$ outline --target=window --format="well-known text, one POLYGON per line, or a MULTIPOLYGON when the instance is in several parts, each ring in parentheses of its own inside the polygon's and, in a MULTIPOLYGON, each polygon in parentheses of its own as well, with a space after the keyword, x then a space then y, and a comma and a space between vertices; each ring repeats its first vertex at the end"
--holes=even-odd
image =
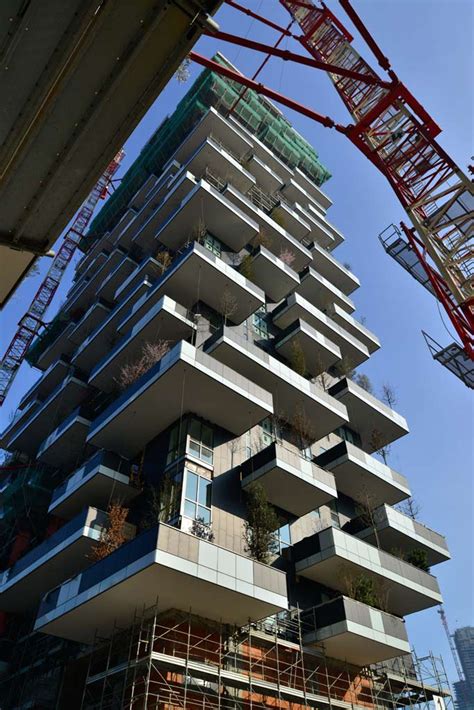
POLYGON ((207 231, 203 239, 203 245, 210 251, 218 257, 221 257, 222 243, 218 239, 214 237, 207 231))
POLYGON ((184 515, 193 520, 202 519, 205 524, 210 524, 211 520, 211 480, 198 475, 190 470, 186 470, 185 496, 184 501, 184 515))
POLYGON ((274 424, 271 418, 267 417, 266 419, 261 422, 261 426, 262 432, 261 434, 262 442, 265 447, 268 446, 276 440, 276 433, 274 424))
POLYGON ((287 522, 277 530, 274 535, 278 545, 278 553, 281 554, 283 550, 291 545, 291 537, 290 526, 287 522))
POLYGON ((361 447, 361 440, 359 434, 355 432, 346 426, 341 426, 334 432, 344 440, 356 446, 361 447))
POLYGON ((212 428, 194 417, 189 417, 174 426, 170 433, 167 460, 168 465, 186 453, 194 457, 198 458, 204 462, 212 465, 213 461, 213 432, 212 428))
POLYGON ((329 502, 328 506, 330 510, 331 525, 336 528, 341 529, 340 520, 336 499, 329 502))
POLYGON ((192 418, 189 423, 188 435, 189 435, 188 445, 187 449, 190 454, 202 460, 207 463, 212 464, 213 462, 213 432, 212 428, 197 419, 192 418))
POLYGON ((264 339, 269 339, 268 325, 266 319, 267 314, 265 306, 262 306, 258 311, 253 314, 252 319, 252 326, 254 331, 259 338, 264 339))

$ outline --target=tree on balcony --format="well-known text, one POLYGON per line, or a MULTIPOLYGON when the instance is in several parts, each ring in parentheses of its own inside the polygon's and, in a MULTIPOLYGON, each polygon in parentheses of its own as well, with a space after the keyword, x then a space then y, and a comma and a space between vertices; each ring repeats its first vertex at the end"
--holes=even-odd
POLYGON ((301 376, 305 377, 307 373, 306 359, 301 345, 298 340, 293 340, 291 344, 290 361, 291 366, 294 371, 301 376))
POLYGON ((364 488, 360 497, 360 499, 356 505, 356 512, 360 520, 364 526, 370 528, 373 532, 377 548, 381 548, 378 532, 378 525, 381 521, 382 511, 377 500, 367 488, 364 488))
POLYGON ((272 555, 278 553, 278 543, 275 537, 275 532, 279 527, 279 521, 274 509, 268 502, 264 488, 259 484, 254 484, 248 488, 246 496, 247 514, 247 518, 244 524, 244 531, 245 551, 255 560, 267 565, 272 555))
POLYGON ((382 387, 382 401, 389 406, 392 410, 397 402, 397 398, 396 393, 393 387, 390 384, 386 383, 382 387))
POLYGON ((225 327, 227 324, 227 320, 232 317, 235 313, 238 307, 238 301, 226 287, 223 292, 221 297, 220 304, 220 312, 223 318, 223 323, 225 327))
POLYGON ((385 439, 380 431, 374 429, 370 436, 369 444, 373 452, 379 454, 383 460, 386 465, 387 463, 391 448, 388 444, 385 443, 385 439))
POLYGON ((206 523, 203 517, 198 517, 193 520, 190 530, 191 534, 192 534, 199 538, 210 542, 214 542, 214 534, 210 523, 206 523))
POLYGON ((427 552, 420 548, 415 548, 406 554, 405 558, 407 562, 426 572, 430 573, 430 565, 429 567, 427 552))
POLYGON ((162 267, 162 272, 166 271, 172 263, 172 258, 169 251, 165 250, 161 250, 156 254, 155 258, 162 267))
POLYGON ((297 407, 294 412, 289 422, 293 436, 295 444, 301 451, 304 451, 314 443, 317 438, 314 427, 310 419, 307 415, 303 407, 297 407))
POLYGON ((417 520, 419 515, 421 511, 421 505, 412 497, 410 497, 404 501, 397 506, 398 510, 409 517, 413 520, 417 520))
POLYGON ((149 485, 145 490, 145 496, 144 511, 140 523, 141 529, 146 529, 154 526, 161 522, 168 522, 175 515, 177 508, 179 493, 177 485, 169 473, 166 473, 158 486, 154 485, 149 485))
POLYGON ((283 261, 287 266, 292 267, 296 257, 294 253, 290 250, 286 248, 282 249, 281 249, 279 257, 281 261, 283 261))
POLYGON ((107 520, 106 525, 102 528, 98 542, 92 548, 90 554, 90 559, 97 561, 102 559, 107 556, 124 543, 126 539, 124 532, 125 523, 128 515, 129 509, 121 505, 119 501, 114 501, 109 504, 107 511, 107 520))
POLYGON ((252 260, 252 256, 250 254, 246 254, 242 259, 239 266, 239 271, 246 279, 251 280, 253 279, 254 275, 252 260))
POLYGON ((354 364, 351 358, 345 355, 334 365, 334 370, 338 378, 347 377, 353 379, 355 375, 354 364))

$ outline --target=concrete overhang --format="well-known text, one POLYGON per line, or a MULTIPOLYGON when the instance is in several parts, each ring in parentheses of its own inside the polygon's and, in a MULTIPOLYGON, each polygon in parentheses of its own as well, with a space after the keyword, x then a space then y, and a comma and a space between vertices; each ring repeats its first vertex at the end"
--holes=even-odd
POLYGON ((47 252, 85 199, 98 179, 202 33, 208 13, 216 12, 221 0, 185 0, 159 3, 149 0, 116 0, 112 3, 101 0, 45 0, 41 3, 25 3, 21 0, 10 0, 0 6, 0 46, 1 66, 0 93, 3 99, 0 127, 0 258, 2 265, 0 304, 4 304, 36 256, 47 252))
POLYGON ((251 257, 249 278, 264 291, 267 296, 274 302, 278 302, 284 298, 296 288, 300 283, 298 274, 293 269, 264 246, 259 246, 256 251, 251 257))
POLYGON ((341 359, 341 352, 338 346, 316 330, 303 321, 298 320, 286 329, 282 334, 275 342, 275 348, 279 354, 291 363, 292 359, 296 353, 301 352, 304 357, 304 364, 307 372, 313 376, 317 376, 326 371, 341 359))

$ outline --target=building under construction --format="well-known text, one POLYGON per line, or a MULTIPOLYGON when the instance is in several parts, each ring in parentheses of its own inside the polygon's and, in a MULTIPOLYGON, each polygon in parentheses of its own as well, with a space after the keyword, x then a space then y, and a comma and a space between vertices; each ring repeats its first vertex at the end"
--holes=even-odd
MULTIPOLYGON (((0 688, 1 710, 44 709, 90 710, 149 709, 374 709, 450 707, 451 697, 440 659, 418 658, 411 650, 403 617, 442 603, 441 592, 430 568, 450 558, 444 538, 399 508, 411 496, 408 480, 390 466, 388 446, 409 432, 405 419, 395 411, 389 394, 383 402, 356 370, 381 346, 376 336, 355 318, 351 293, 360 286, 357 277, 332 254, 345 238, 325 216, 332 202, 320 188, 330 176, 315 151, 270 101, 206 68, 170 117, 161 124, 81 241, 82 256, 72 286, 58 314, 29 351, 29 362, 42 372, 1 437, 11 456, 3 468, 0 589, 2 674, 0 688)), ((220 54, 215 61, 230 67, 220 54)))

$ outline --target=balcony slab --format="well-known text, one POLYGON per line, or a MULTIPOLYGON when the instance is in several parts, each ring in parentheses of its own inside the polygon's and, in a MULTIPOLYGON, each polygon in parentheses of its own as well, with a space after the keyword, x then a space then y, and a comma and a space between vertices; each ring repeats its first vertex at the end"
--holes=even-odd
POLYGON ((260 348, 232 332, 230 328, 226 327, 217 332, 205 347, 207 353, 250 380, 259 384, 272 393, 275 411, 279 416, 290 421, 299 416, 307 417, 315 441, 336 429, 347 420, 345 408, 335 404, 333 399, 324 391, 260 348))
POLYGON ((349 413, 350 425, 360 436, 363 450, 369 453, 389 444, 408 433, 409 429, 405 419, 396 412, 348 378, 343 378, 329 389, 329 393, 339 401, 346 405, 349 413))
POLYGON ((25 394, 20 401, 18 408, 21 410, 25 408, 32 399, 44 400, 60 383, 67 375, 71 366, 67 359, 60 358, 53 363, 48 369, 43 372, 39 378, 25 394))
POLYGON ((264 390, 186 342, 182 341, 174 346, 159 362, 127 389, 92 423, 87 440, 92 445, 114 451, 126 457, 133 457, 155 436, 180 417, 183 413, 192 412, 239 436, 273 412, 271 395, 264 390), (156 406, 160 402, 167 406, 156 406))
MULTIPOLYGON (((395 549, 400 549, 405 553, 409 553, 415 550, 422 550, 426 553, 428 565, 434 565, 450 559, 450 554, 444 537, 422 524, 388 505, 384 504, 373 512, 377 533, 377 538, 382 549, 389 551, 395 549)), ((356 533, 359 538, 372 544, 376 543, 374 528, 366 528, 356 533)))
POLYGON ((112 494, 126 505, 140 493, 140 488, 132 484, 130 478, 131 466, 128 461, 106 451, 99 451, 81 466, 59 486, 53 491, 48 513, 64 519, 70 519, 79 513, 85 506, 90 505, 98 509, 107 510, 112 494))
POLYGON ((403 476, 378 460, 347 441, 343 441, 315 458, 317 464, 334 474, 339 491, 361 504, 366 504, 368 494, 373 505, 378 506, 386 502, 392 505, 408 498, 411 494, 407 479, 403 476))
POLYGON ((323 647, 326 657, 346 662, 360 667, 382 662, 398 656, 410 653, 410 646, 403 620, 367 605, 346 597, 340 597, 315 607, 303 616, 315 630, 303 633, 303 643, 310 646, 323 647))
POLYGON ((341 530, 330 527, 299 542, 293 548, 296 574, 347 594, 353 579, 362 573, 373 580, 384 604, 389 612, 401 617, 443 603, 436 578, 412 565, 341 530))
POLYGON ((283 179, 260 158, 256 155, 252 154, 247 160, 245 164, 249 171, 256 177, 258 184, 262 186, 262 188, 271 194, 280 189, 283 185, 283 179))
POLYGON ((211 135, 204 140, 185 164, 184 168, 200 178, 209 169, 224 180, 224 182, 230 182, 240 190, 246 192, 250 187, 256 183, 256 179, 226 148, 224 144, 220 143, 211 135))
POLYGON ((307 301, 317 308, 324 310, 330 304, 335 303, 350 313, 355 310, 355 305, 347 296, 330 282, 311 267, 309 266, 300 273, 300 284, 296 292, 307 301))
POLYGON ((91 422, 81 414, 81 410, 79 407, 57 427, 42 443, 38 450, 37 457, 38 460, 59 468, 66 468, 73 466, 83 452, 87 433, 91 422))
POLYGON ((336 498, 337 492, 334 477, 309 460, 303 458, 295 452, 288 449, 279 444, 274 442, 244 462, 240 467, 241 473, 242 487, 245 491, 255 483, 262 485, 266 492, 268 501, 279 508, 296 516, 300 517, 336 498))
POLYGON ((371 355, 380 348, 380 342, 376 335, 374 334, 361 323, 343 309, 336 304, 330 304, 328 308, 328 314, 338 325, 349 333, 360 342, 364 344, 371 355))
POLYGON ((158 340, 167 341, 174 345, 175 341, 188 339, 197 328, 190 318, 188 311, 166 296, 163 296, 155 305, 150 308, 145 316, 123 337, 119 341, 105 357, 100 360, 90 373, 89 384, 105 392, 111 392, 117 389, 117 384, 123 366, 140 358, 143 347, 146 343, 153 343, 158 340))
POLYGON ((235 553, 161 523, 158 528, 150 529, 49 594, 41 604, 35 626, 36 630, 60 637, 91 644, 95 631, 106 636, 116 625, 127 627, 133 622, 135 609, 158 604, 159 610, 176 609, 190 610, 198 616, 240 626, 252 619, 261 618, 287 609, 286 575, 277 569, 258 563, 235 553))
POLYGON ((338 346, 343 357, 347 358, 355 368, 370 358, 370 354, 366 346, 337 324, 319 309, 314 306, 295 291, 287 297, 272 313, 273 322, 278 328, 285 329, 300 319, 333 343, 338 346))
POLYGON ((337 363, 342 357, 340 348, 323 335, 302 320, 297 320, 283 332, 281 336, 275 341, 275 347, 278 353, 287 359, 291 363, 296 347, 303 353, 305 365, 308 373, 312 376, 316 376, 328 370, 328 368, 337 363))
POLYGON ((278 302, 284 298, 290 293, 296 289, 299 284, 299 276, 290 266, 276 256, 264 246, 259 246, 252 258, 250 263, 251 273, 250 279, 261 288, 270 299, 274 302, 278 302))
POLYGON ((68 577, 91 564, 87 556, 100 536, 100 531, 107 521, 106 514, 93 508, 85 508, 80 514, 18 560, 12 567, 0 574, 0 607, 5 611, 25 611, 35 606, 42 595, 68 577))
POLYGON ((360 285, 359 279, 347 268, 334 258, 330 252, 322 247, 317 243, 313 243, 310 249, 313 257, 313 264, 314 270, 326 279, 347 296, 356 290, 360 285))

